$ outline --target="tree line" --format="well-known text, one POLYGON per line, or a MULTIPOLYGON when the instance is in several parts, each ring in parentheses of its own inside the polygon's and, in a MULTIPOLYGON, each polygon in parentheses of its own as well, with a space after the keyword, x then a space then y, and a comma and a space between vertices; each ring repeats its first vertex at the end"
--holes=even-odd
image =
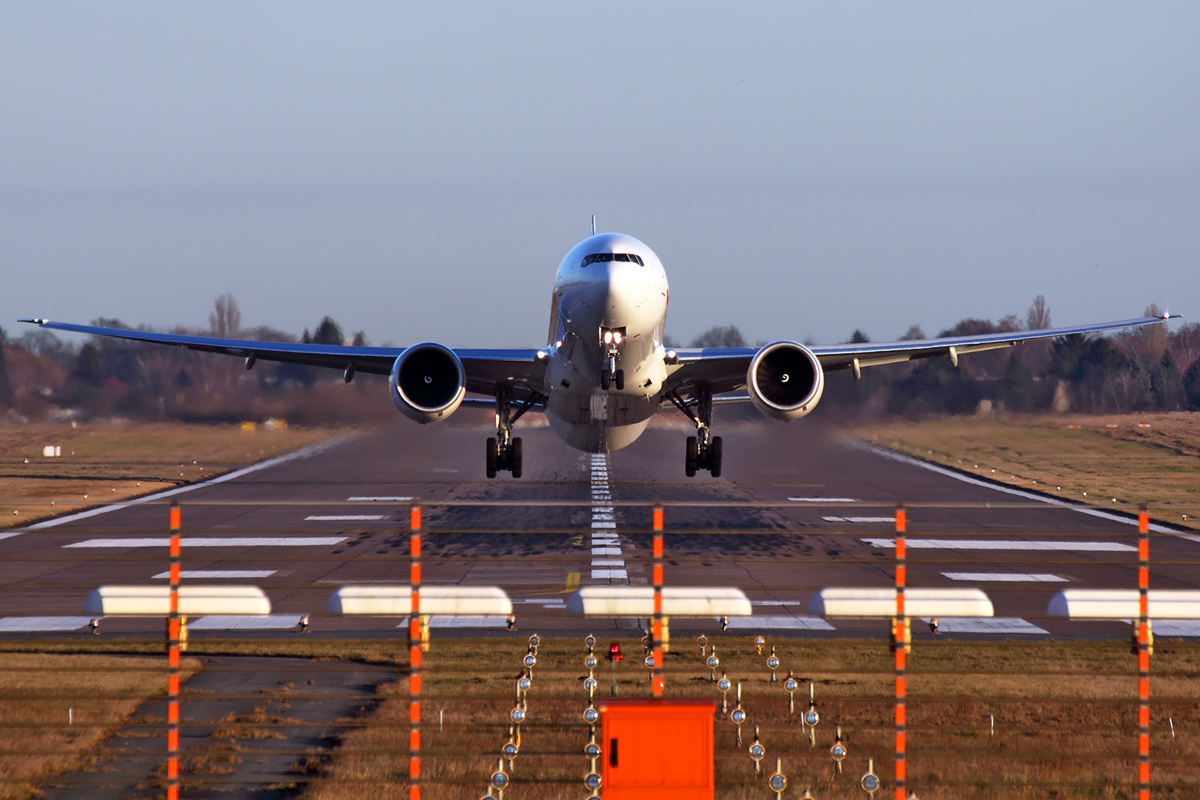
MULTIPOLYGON (((298 365, 260 362, 248 373, 239 359, 97 336, 77 345, 43 329, 30 329, 13 338, 0 327, 0 407, 10 420, 68 418, 75 415, 218 421, 276 416, 309 423, 366 421, 390 416, 390 407, 366 387, 379 385, 374 376, 357 376, 358 391, 347 392, 336 372, 298 365)), ((942 414, 970 414, 989 407, 1017 412, 1056 411, 1107 412, 1200 410, 1200 325, 1194 323, 1174 326, 1155 325, 1105 336, 1072 336, 1027 343, 1014 348, 963 356, 957 369, 944 357, 864 369, 861 382, 843 371, 829 373, 823 408, 826 414, 915 417, 942 414)), ((215 299, 207 331, 172 329, 173 333, 201 333, 220 337, 362 346, 368 344, 363 331, 350 336, 328 315, 298 337, 266 326, 244 328, 236 300, 227 293, 215 299)), ((967 318, 937 335, 949 337, 1051 327, 1050 308, 1039 295, 1022 319, 1013 314, 994 321, 967 318)), ((742 347, 750 345, 736 325, 714 326, 690 341, 690 347, 742 347)), ((899 336, 900 341, 927 338, 916 324, 899 336)), ((125 328, 119 319, 97 319, 96 325, 125 328)), ((849 342, 870 342, 867 332, 855 330, 849 342)), ((1160 313, 1153 305, 1145 314, 1160 313)), ((681 346, 668 337, 667 346, 681 346)))

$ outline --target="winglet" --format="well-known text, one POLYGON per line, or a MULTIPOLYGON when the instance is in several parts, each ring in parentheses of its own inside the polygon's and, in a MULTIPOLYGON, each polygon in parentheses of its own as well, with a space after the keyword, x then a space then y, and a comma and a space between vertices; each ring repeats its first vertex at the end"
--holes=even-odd
POLYGON ((29 323, 39 325, 41 325, 48 321, 48 320, 42 318, 38 318, 24 318, 18 319, 18 322, 25 323, 29 323))

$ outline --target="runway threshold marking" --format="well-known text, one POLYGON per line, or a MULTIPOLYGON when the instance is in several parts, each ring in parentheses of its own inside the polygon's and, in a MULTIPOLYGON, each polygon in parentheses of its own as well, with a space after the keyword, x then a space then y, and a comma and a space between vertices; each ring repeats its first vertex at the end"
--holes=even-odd
MULTIPOLYGON (((206 537, 185 537, 182 545, 189 548, 204 547, 284 547, 333 546, 345 541, 348 537, 230 537, 226 538, 206 537)), ((171 540, 167 537, 144 537, 142 538, 122 538, 94 539, 63 545, 63 549, 90 548, 167 548, 171 540)))
MULTIPOLYGON (((911 549, 938 549, 992 551, 1051 551, 1074 552, 1136 552, 1136 547, 1114 542, 986 540, 940 539, 907 539, 907 547, 911 549)), ((878 548, 895 548, 895 540, 890 538, 864 538, 860 540, 878 548)))
POLYGON ((797 630, 832 631, 836 628, 821 617, 765 616, 730 617, 728 621, 728 628, 735 630, 797 630))
POLYGON ((1029 573, 994 573, 972 572, 942 572, 943 576, 955 581, 982 582, 1032 582, 1051 583, 1068 582, 1068 579, 1051 574, 1029 573))
MULTIPOLYGON (((275 574, 277 570, 181 570, 180 579, 250 579, 265 578, 275 574)), ((162 572, 152 576, 152 579, 169 579, 170 572, 162 572)))
POLYGON ((51 632, 74 631, 88 626, 93 618, 86 616, 39 616, 35 617, 10 617, 0 618, 0 633, 13 632, 51 632))
MULTIPOLYGON (((940 617, 939 622, 939 632, 944 633, 1018 634, 1041 635, 1049 635, 1049 632, 1021 618, 1005 617, 975 618, 958 618, 940 617)), ((930 618, 922 618, 925 623, 929 624, 930 618)), ((1155 620, 1156 627, 1159 620, 1155 620)))
POLYGON ((385 515, 310 515, 305 518, 305 521, 377 521, 385 519, 385 515))

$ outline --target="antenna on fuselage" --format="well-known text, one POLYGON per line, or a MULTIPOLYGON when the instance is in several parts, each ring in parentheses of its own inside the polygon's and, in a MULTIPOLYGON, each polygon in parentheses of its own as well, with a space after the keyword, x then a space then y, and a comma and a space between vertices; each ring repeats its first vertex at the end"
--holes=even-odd
POLYGON ((595 215, 591 215, 591 235, 594 236, 596 235, 596 219, 595 215))

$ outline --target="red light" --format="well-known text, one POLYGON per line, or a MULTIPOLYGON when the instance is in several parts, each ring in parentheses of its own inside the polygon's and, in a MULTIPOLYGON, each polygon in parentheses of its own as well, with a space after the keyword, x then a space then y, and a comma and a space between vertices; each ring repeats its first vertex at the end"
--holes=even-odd
POLYGON ((623 657, 621 652, 619 643, 614 642, 610 644, 609 651, 609 659, 614 662, 620 662, 623 657))

